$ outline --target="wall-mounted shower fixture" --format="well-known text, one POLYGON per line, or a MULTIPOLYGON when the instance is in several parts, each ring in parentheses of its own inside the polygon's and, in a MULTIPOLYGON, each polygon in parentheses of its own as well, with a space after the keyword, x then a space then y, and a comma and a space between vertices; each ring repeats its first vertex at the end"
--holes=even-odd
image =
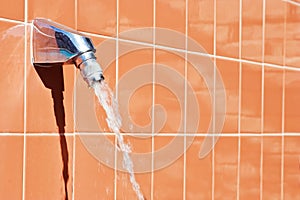
POLYGON ((33 56, 32 60, 34 65, 48 67, 52 64, 60 63, 75 64, 76 67, 79 68, 84 79, 88 84, 91 87, 95 81, 101 81, 104 79, 102 70, 98 62, 96 61, 95 52, 96 51, 92 43, 91 39, 72 29, 63 25, 54 22, 48 19, 38 18, 33 20, 32 27, 32 50, 33 56))

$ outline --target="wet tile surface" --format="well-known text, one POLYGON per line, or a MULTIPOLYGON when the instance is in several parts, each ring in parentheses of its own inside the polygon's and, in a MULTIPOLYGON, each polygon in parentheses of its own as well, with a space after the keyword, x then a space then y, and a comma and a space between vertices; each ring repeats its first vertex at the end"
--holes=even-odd
POLYGON ((278 1, 266 0, 265 30, 265 34, 264 51, 265 51, 264 60, 265 62, 270 63, 282 65, 283 64, 283 60, 284 54, 283 56, 284 46, 284 12, 285 6, 283 1, 278 1))
POLYGON ((282 104, 283 98, 282 100, 283 90, 283 70, 279 69, 269 68, 271 67, 265 67, 264 70, 264 116, 263 114, 264 122, 264 132, 275 133, 280 133, 282 130, 282 104))
POLYGON ((65 0, 67 1, 61 0, 53 2, 52 2, 44 0, 42 1, 30 0, 28 2, 28 19, 29 21, 34 19, 35 18, 47 18, 64 25, 72 28, 76 28, 75 25, 75 2, 71 0, 65 0))
POLYGON ((174 33, 173 37, 168 37, 168 34, 163 34, 163 31, 156 31, 155 42, 155 44, 168 46, 183 49, 185 48, 185 17, 186 7, 185 9, 186 2, 185 0, 169 1, 158 0, 156 3, 156 13, 155 17, 156 21, 156 29, 159 28, 167 29, 167 31, 174 32, 174 33), (175 35, 179 37, 175 38, 175 35))
POLYGON ((23 171, 23 144, 24 146, 23 140, 24 140, 23 136, 0 136, 0 156, 2 161, 0 167, 0 174, 1 178, 0 185, 0 199, 14 199, 18 200, 22 199, 23 171))
POLYGON ((154 143, 155 143, 155 152, 160 152, 154 155, 154 167, 158 169, 159 166, 166 166, 154 172, 154 189, 153 193, 154 199, 164 199, 168 198, 175 199, 182 199, 183 195, 183 181, 184 177, 183 170, 183 157, 176 159, 175 158, 176 153, 183 153, 183 138, 176 146, 176 151, 172 152, 165 151, 165 153, 161 153, 165 147, 169 149, 171 148, 166 146, 166 143, 172 138, 166 137, 156 137, 154 143), (164 147, 156 149, 158 146, 164 147), (174 159, 172 159, 173 157, 174 155, 174 159))
POLYGON ((24 39, 25 27, 20 24, 16 24, 5 22, 0 22, 0 39, 1 43, 0 54, 0 67, 2 72, 0 76, 1 80, 0 85, 0 97, 2 101, 0 105, 0 132, 12 132, 24 133, 24 54, 24 45, 25 37, 24 39))
POLYGON ((284 114, 285 124, 284 131, 287 132, 298 132, 300 128, 299 119, 299 114, 300 110, 299 103, 299 99, 300 97, 298 92, 300 88, 300 83, 298 78, 299 76, 299 72, 295 71, 291 71, 287 70, 285 73, 285 116, 284 114))
POLYGON ((186 127, 188 133, 205 133, 211 131, 212 107, 212 99, 211 94, 213 93, 212 86, 212 80, 214 80, 209 78, 213 75, 213 62, 210 58, 196 55, 188 54, 188 58, 189 62, 187 66, 187 79, 188 83, 187 88, 186 118, 187 116, 186 123, 187 123, 186 127), (209 66, 208 68, 202 68, 203 64, 209 66), (209 82, 209 87, 208 84, 208 80, 209 82))
POLYGON ((225 108, 225 113, 221 114, 225 116, 225 118, 224 124, 222 132, 225 133, 233 133, 237 132, 238 126, 238 112, 239 106, 238 108, 239 94, 239 63, 237 62, 229 61, 218 59, 216 62, 216 67, 217 65, 218 72, 222 78, 222 82, 223 88, 218 89, 224 91, 226 95, 226 103, 223 103, 225 108))
POLYGON ((230 57, 238 57, 239 53, 239 44, 238 46, 239 38, 239 1, 237 0, 231 0, 227 1, 217 1, 216 4, 216 51, 217 55, 220 55, 230 57), (232 12, 228 12, 229 9, 232 12))
POLYGON ((299 190, 296 189, 299 187, 299 147, 298 149, 299 143, 299 137, 295 136, 297 137, 285 137, 284 140, 284 173, 283 177, 284 191, 284 198, 288 199, 293 198, 298 199, 296 198, 300 198, 300 195, 299 190))
POLYGON ((281 197, 281 166, 282 158, 281 160, 282 142, 282 138, 280 137, 264 137, 263 140, 263 165, 262 190, 263 188, 262 194, 262 198, 265 199, 280 199, 281 197))
POLYGON ((152 125, 151 118, 152 118, 151 111, 153 92, 152 84, 153 80, 153 73, 152 52, 153 50, 140 45, 134 45, 126 43, 120 43, 119 52, 119 62, 118 73, 119 77, 118 82, 118 96, 119 110, 121 115, 123 119, 123 123, 122 130, 125 132, 130 132, 151 133, 152 129, 152 125))
POLYGON ((116 20, 117 22, 116 15, 116 1, 105 0, 97 1, 93 0, 85 1, 80 0, 79 2, 78 0, 78 29, 82 31, 91 32, 99 34, 114 36, 116 35, 116 24, 117 26, 116 20))
POLYGON ((228 199, 236 199, 237 181, 237 175, 238 169, 237 171, 238 155, 238 137, 220 137, 214 149, 214 175, 215 179, 214 192, 214 199, 224 199, 224 195, 228 199))
POLYGON ((5 4, 0 8, 0 17, 17 20, 23 21, 24 19, 24 1, 19 0, 15 0, 13 1, 6 1, 1 3, 5 4))
POLYGON ((259 61, 261 62, 262 60, 262 40, 263 34, 262 36, 263 26, 263 2, 258 0, 253 1, 249 0, 247 0, 242 2, 242 23, 241 32, 242 36, 241 51, 241 55, 243 59, 259 61))
POLYGON ((262 178, 260 175, 260 169, 261 165, 260 161, 261 157, 261 146, 262 138, 260 137, 242 137, 240 142, 240 173, 239 177, 240 181, 239 190, 239 198, 244 199, 258 199, 260 196, 260 179, 262 178))
POLYGON ((185 69, 184 54, 180 54, 170 51, 157 50, 156 53, 155 78, 155 96, 154 103, 156 107, 154 111, 154 132, 176 133, 178 132, 182 133, 184 126, 184 118, 185 102, 184 98, 185 86, 185 69))
POLYGON ((30 200, 39 199, 45 199, 50 197, 53 199, 62 199, 66 196, 65 187, 66 186, 69 199, 72 197, 72 192, 73 170, 73 137, 71 136, 62 137, 56 136, 26 136, 26 170, 25 174, 26 178, 25 183, 25 198, 30 200))
POLYGON ((300 19, 299 15, 300 11, 300 9, 299 5, 287 4, 285 8, 285 19, 286 17, 285 26, 285 59, 286 65, 299 68, 300 66, 300 61, 299 56, 300 54, 298 46, 299 46, 299 33, 300 19))
MULTIPOLYGON (((214 32, 214 17, 213 12, 214 8, 214 4, 212 1, 208 0, 200 1, 194 0, 190 0, 188 3, 188 36, 190 37, 202 46, 206 53, 213 54, 214 32)), ((188 42, 188 49, 196 51, 198 49, 194 49, 192 44, 188 42)))
POLYGON ((203 137, 198 137, 194 138, 190 137, 186 140, 193 143, 186 143, 191 145, 190 147, 186 152, 186 199, 190 200, 195 199, 211 199, 212 197, 212 154, 208 154, 205 158, 199 159, 199 154, 200 148, 203 143, 204 139, 203 137))
POLYGON ((261 133, 261 102, 262 101, 261 97, 262 83, 261 81, 262 77, 261 66, 248 64, 242 64, 242 80, 241 106, 241 132, 256 133, 261 133))
POLYGON ((59 132, 59 128, 65 128, 66 132, 74 132, 73 105, 74 75, 75 68, 73 65, 55 66, 46 68, 42 67, 34 67, 31 65, 27 65, 27 96, 26 94, 27 102, 27 115, 26 113, 27 120, 26 131, 32 133, 45 133, 59 132))
MULTIPOLYGON (((114 173, 114 169, 100 162, 95 156, 99 155, 101 154, 91 154, 82 141, 78 135, 76 138, 75 176, 75 180, 74 189, 75 193, 74 195, 75 199, 80 199, 88 197, 92 200, 101 199, 112 199, 114 196, 114 180, 115 176, 114 173)), ((109 137, 109 139, 114 145, 114 137, 109 137)), ((86 138, 90 138, 87 135, 86 138)))
POLYGON ((127 32, 127 34, 121 34, 120 37, 121 38, 146 42, 152 43, 152 36, 149 36, 153 33, 150 30, 149 34, 151 34, 143 37, 139 37, 139 34, 135 34, 132 36, 130 32, 130 31, 134 31, 135 29, 147 27, 153 27, 153 1, 151 0, 147 0, 142 2, 138 0, 131 0, 127 1, 120 1, 119 6, 119 33, 127 32))

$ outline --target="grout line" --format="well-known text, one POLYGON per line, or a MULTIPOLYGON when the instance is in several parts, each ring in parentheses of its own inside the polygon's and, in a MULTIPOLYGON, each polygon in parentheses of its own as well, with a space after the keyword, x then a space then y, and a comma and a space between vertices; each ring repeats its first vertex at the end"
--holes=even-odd
POLYGON ((153 26, 154 30, 152 34, 153 34, 153 50, 152 48, 153 53, 152 58, 153 56, 153 62, 152 83, 152 125, 152 129, 151 134, 152 132, 151 141, 151 173, 150 192, 150 199, 153 200, 154 198, 154 160, 155 142, 154 138, 155 132, 155 123, 154 125, 155 115, 154 109, 155 101, 155 83, 156 75, 155 77, 156 70, 156 66, 155 68, 156 62, 156 50, 155 46, 156 40, 156 0, 153 0, 153 26))
MULTIPOLYGON (((215 131, 215 92, 217 91, 215 91, 216 67, 216 40, 217 35, 216 31, 217 25, 216 20, 217 22, 217 5, 216 7, 217 2, 218 1, 214 0, 214 12, 213 10, 214 16, 214 25, 213 39, 214 37, 213 44, 213 49, 214 67, 214 87, 213 98, 213 102, 212 113, 213 117, 212 121, 213 125, 213 134, 215 131)), ((212 152, 212 192, 211 190, 212 200, 216 199, 215 198, 214 194, 215 192, 215 161, 214 163, 215 155, 215 151, 213 147, 212 152)), ((214 143, 214 136, 213 138, 213 145, 214 143)))
MULTIPOLYGON (((284 147, 285 140, 285 136, 284 138, 285 132, 284 134, 285 128, 285 80, 286 72, 287 71, 283 70, 282 85, 282 122, 281 133, 282 131, 281 142, 281 200, 285 199, 284 198, 284 162, 285 158, 284 154, 285 146, 284 147)), ((283 66, 287 65, 286 64, 286 31, 287 15, 286 17, 287 9, 287 4, 285 4, 284 9, 284 14, 285 12, 284 19, 284 31, 283 50, 283 66)))
MULTIPOLYGON (((265 0, 263 0, 262 4, 263 9, 262 20, 262 67, 261 78, 262 76, 261 85, 261 127, 260 127, 262 134, 264 131, 264 91, 265 67, 264 63, 265 61, 265 26, 266 4, 265 0)), ((262 136, 261 140, 260 153, 260 200, 264 199, 263 198, 263 165, 264 159, 263 161, 264 155, 263 156, 264 146, 264 141, 262 136)))
MULTIPOLYGON (((118 177, 117 170, 117 153, 116 148, 114 148, 114 158, 115 156, 114 163, 115 161, 114 166, 115 169, 114 170, 114 200, 117 200, 117 175, 118 177)), ((117 137, 115 137, 114 140, 115 146, 117 145, 117 137)))
MULTIPOLYGON (((76 71, 75 69, 74 72, 74 81, 73 86, 74 88, 73 93, 74 91, 73 96, 73 114, 74 120, 73 118, 74 127, 74 131, 76 127, 76 120, 77 116, 76 115, 76 105, 77 101, 76 97, 77 93, 76 86, 76 77, 77 79, 76 74, 77 76, 76 71)), ((78 27, 78 22, 77 17, 78 19, 78 13, 77 9, 78 7, 77 0, 75 0, 75 28, 77 31, 78 27)), ((74 133, 75 135, 75 130, 74 133)))
MULTIPOLYGON (((72 133, 73 139, 73 149, 72 147, 73 152, 72 169, 72 197, 71 195, 72 200, 75 200, 75 173, 76 167, 75 169, 76 159, 76 136, 75 131, 72 133)), ((73 76, 74 74, 73 91, 73 126, 74 130, 76 130, 76 117, 77 119, 76 110, 77 101, 76 97, 77 95, 76 84, 76 70, 74 70, 73 76)), ((75 6, 75 30, 78 30, 78 1, 76 0, 74 0, 75 6)))
MULTIPOLYGON (((266 7, 266 0, 263 0, 262 3, 263 4, 262 7, 263 10, 262 15, 262 71, 261 90, 261 129, 260 127, 262 134, 264 131, 264 91, 265 67, 264 63, 265 61, 265 25, 266 7)), ((261 144, 260 165, 260 200, 264 199, 263 198, 263 169, 264 157, 263 153, 264 147, 264 141, 262 136, 261 140, 261 144)))
POLYGON ((237 169, 237 188, 236 199, 239 200, 240 194, 240 170, 241 154, 241 136, 238 136, 238 148, 237 163, 238 161, 237 166, 238 164, 237 169))
POLYGON ((216 0, 214 0, 214 12, 213 10, 214 14, 214 21, 213 28, 214 26, 213 39, 214 37, 213 44, 213 56, 216 56, 216 36, 217 38, 216 29, 217 25, 216 24, 217 15, 216 10, 217 12, 216 0))
POLYGON ((119 70, 119 59, 118 61, 119 53, 119 41, 122 41, 119 38, 119 0, 116 0, 116 5, 117 9, 116 14, 116 36, 115 40, 116 44, 116 83, 115 81, 116 87, 115 85, 116 89, 116 95, 115 93, 116 97, 114 98, 118 99, 118 86, 119 70))
MULTIPOLYGON (((239 200, 240 192, 240 174, 241 148, 241 130, 240 125, 241 127, 241 102, 242 82, 241 84, 242 76, 242 64, 243 63, 239 62, 239 84, 238 89, 239 87, 238 100, 238 143, 237 162, 237 184, 236 199, 239 200)), ((239 11, 239 59, 241 59, 242 55, 242 12, 243 0, 240 0, 239 11)))
MULTIPOLYGON (((12 23, 22 24, 26 24, 28 22, 23 21, 25 22, 22 21, 11 19, 4 18, 0 17, 0 21, 12 23)), ((25 12, 24 18, 25 18, 26 14, 25 12)), ((26 7, 25 9, 27 9, 26 7)))
POLYGON ((298 2, 291 0, 281 0, 284 2, 291 4, 291 5, 300 6, 300 2, 298 2))
POLYGON ((75 23, 74 21, 75 25, 75 30, 78 30, 78 1, 76 0, 74 0, 75 14, 74 12, 75 16, 75 23))
POLYGON ((0 138, 3 137, 24 137, 24 133, 13 133, 15 134, 7 133, 0 133, 0 138))
MULTIPOLYGON (((118 58, 119 56, 119 0, 116 0, 116 39, 115 37, 116 45, 116 67, 115 65, 116 71, 116 84, 115 89, 116 97, 114 98, 118 99, 118 87, 119 69, 119 62, 118 58)), ((118 175, 117 170, 117 152, 115 147, 114 150, 114 157, 115 155, 114 164, 114 200, 117 200, 117 179, 118 175)), ((118 142, 116 135, 114 141, 116 146, 118 142)))
POLYGON ((281 199, 283 200, 284 198, 284 158, 285 160, 284 153, 284 149, 285 149, 284 145, 285 139, 284 126, 285 118, 284 120, 285 110, 285 71, 283 71, 283 84, 282 105, 282 125, 281 148, 281 199))
MULTIPOLYGON (((300 136, 300 133, 291 132, 287 132, 285 133, 282 132, 278 133, 261 133, 263 134, 255 133, 240 133, 242 134, 236 133, 222 133, 221 137, 240 137, 238 136, 245 137, 281 137, 279 136, 291 137, 300 136)), ((192 133, 160 133, 154 136, 158 137, 162 137, 167 136, 173 137, 171 136, 183 136, 181 137, 188 136, 203 137, 207 136, 207 133, 196 133, 198 134, 192 133)), ((57 137, 60 135, 57 133, 26 133, 26 136, 35 137, 45 136, 46 137, 57 137)), ((123 136, 141 137, 150 137, 152 136, 148 133, 122 133, 123 136)), ((76 136, 77 135, 98 135, 113 136, 116 134, 112 133, 75 133, 76 136)), ((24 133, 0 133, 0 137, 3 136, 3 137, 8 136, 24 136, 24 133)), ((73 136, 74 134, 72 133, 66 133, 65 136, 73 136)))
POLYGON ((261 143, 260 150, 261 152, 260 157, 260 200, 263 200, 263 157, 264 141, 264 137, 259 138, 261 139, 261 143))
MULTIPOLYGON (((283 200, 284 198, 284 149, 285 133, 283 132, 284 130, 284 116, 285 110, 284 112, 285 107, 284 103, 286 102, 284 101, 285 95, 285 87, 283 84, 282 93, 282 128, 281 145, 281 175, 280 179, 281 179, 280 189, 281 199, 283 200)), ((282 81, 285 85, 285 71, 283 71, 283 81, 282 81)))
MULTIPOLYGON (((187 104, 187 62, 188 56, 186 51, 185 54, 184 73, 184 96, 184 119, 183 124, 184 122, 183 132, 186 133, 187 127, 187 104)), ((184 142, 183 146, 184 150, 183 159, 183 200, 187 199, 186 198, 186 178, 187 180, 186 171, 187 167, 185 166, 187 165, 186 160, 187 155, 186 152, 186 141, 187 143, 186 135, 184 135, 184 142)), ((185 3, 185 50, 189 49, 188 48, 188 18, 189 4, 188 0, 186 0, 185 3)))
MULTIPOLYGON (((23 146, 23 157, 22 176, 22 200, 25 200, 26 178, 26 146, 26 140, 27 120, 27 75, 27 58, 28 54, 27 49, 27 34, 28 10, 28 1, 26 0, 24 0, 24 92, 23 101, 24 105, 23 116, 24 130, 23 146)), ((12 22, 14 21, 9 21, 12 22)))
POLYGON ((73 160, 72 165, 73 163, 72 170, 73 170, 72 173, 72 200, 76 199, 75 198, 75 171, 76 167, 75 169, 76 159, 76 136, 77 135, 73 134, 73 160))

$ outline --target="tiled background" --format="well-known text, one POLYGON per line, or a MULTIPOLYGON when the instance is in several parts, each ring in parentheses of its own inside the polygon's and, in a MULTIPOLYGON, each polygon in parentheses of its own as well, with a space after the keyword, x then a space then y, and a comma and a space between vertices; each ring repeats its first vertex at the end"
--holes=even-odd
MULTIPOLYGON (((178 159, 168 166, 160 170, 135 175, 146 199, 282 199, 300 199, 300 1, 289 2, 278 0, 91 0, 59 0, 55 1, 37 0, 1 0, 0 15, 0 133, 0 200, 50 200, 65 199, 65 187, 63 174, 68 174, 67 190, 69 200, 124 199, 136 199, 127 174, 110 168, 97 161, 84 147, 78 135, 89 130, 78 129, 75 114, 79 106, 86 106, 76 104, 76 80, 78 72, 72 65, 63 67, 64 78, 65 138, 58 134, 50 90, 45 87, 30 62, 29 34, 27 25, 36 17, 47 18, 83 32, 92 38, 96 46, 109 38, 116 42, 111 50, 117 55, 122 43, 130 44, 138 40, 151 47, 132 52, 114 60, 104 74, 109 85, 114 89, 123 74, 136 66, 147 63, 163 64, 187 78, 176 85, 176 90, 184 97, 179 99, 165 87, 155 83, 159 66, 154 67, 149 74, 154 83, 137 89, 129 103, 130 117, 139 125, 151 124, 142 134, 151 134, 163 120, 160 110, 148 111, 153 104, 162 104, 167 119, 161 130, 152 138, 142 139, 126 136, 125 140, 131 144, 133 151, 142 152, 153 152, 167 144, 179 130, 177 137, 184 137, 189 129, 187 120, 180 118, 182 114, 192 115, 184 109, 189 107, 188 96, 185 83, 189 82, 200 106, 192 111, 200 113, 201 117, 196 136, 190 148, 178 159), (226 117, 222 134, 213 151, 203 159, 198 159, 199 148, 203 142, 212 117, 213 106, 209 99, 209 94, 201 76, 195 72, 191 65, 172 52, 182 48, 185 55, 201 56, 192 49, 187 50, 185 40, 173 42, 178 46, 171 51, 162 45, 157 49, 159 38, 143 41, 143 35, 139 38, 122 38, 121 32, 144 27, 157 27, 175 30, 195 40, 203 46, 221 74, 226 92, 226 117), (183 121, 183 129, 178 128, 183 121), (180 101, 184 106, 180 107, 180 101)), ((98 114, 103 117, 103 110, 96 108, 98 114)), ((120 98, 123 92, 116 89, 116 93, 120 98)), ((131 131, 137 136, 142 133, 138 131, 131 131)), ((115 140, 113 136, 108 136, 111 141, 115 140)), ((151 160, 155 163, 155 157, 151 160)))

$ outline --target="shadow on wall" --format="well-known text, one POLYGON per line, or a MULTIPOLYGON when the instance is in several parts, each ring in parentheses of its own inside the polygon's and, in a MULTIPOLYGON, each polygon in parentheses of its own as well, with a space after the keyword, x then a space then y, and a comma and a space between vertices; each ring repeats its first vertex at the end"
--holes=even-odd
POLYGON ((68 164, 69 158, 66 140, 64 133, 65 133, 65 114, 63 100, 64 83, 63 72, 62 64, 51 64, 51 66, 47 65, 39 64, 35 64, 34 67, 45 87, 51 90, 51 94, 53 99, 53 104, 55 117, 58 128, 60 139, 61 152, 63 164, 63 168, 62 172, 64 181, 65 196, 65 200, 68 200, 68 195, 67 184, 69 179, 68 164))

